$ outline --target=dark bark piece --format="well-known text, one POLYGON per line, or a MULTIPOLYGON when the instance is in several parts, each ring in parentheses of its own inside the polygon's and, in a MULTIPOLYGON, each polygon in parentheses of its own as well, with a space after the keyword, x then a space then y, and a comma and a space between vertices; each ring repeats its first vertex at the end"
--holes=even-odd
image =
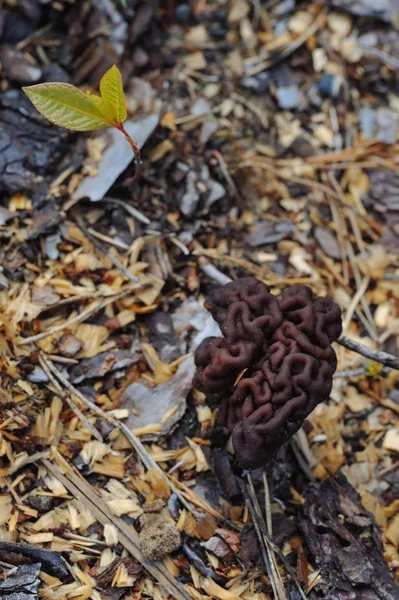
POLYGON ((40 584, 40 580, 39 576, 41 565, 42 564, 39 563, 35 564, 27 564, 16 567, 9 572, 4 580, 0 581, 0 596, 1 600, 33 600, 37 599, 37 591, 40 584))
POLYGON ((205 393, 211 406, 219 408, 219 421, 231 431, 234 449, 242 467, 252 469, 264 465, 274 457, 281 446, 291 438, 318 403, 328 399, 332 385, 332 377, 336 367, 336 355, 330 344, 340 336, 342 327, 340 308, 331 300, 315 296, 310 288, 300 285, 287 288, 277 299, 267 286, 253 277, 239 279, 216 290, 211 294, 205 305, 220 326, 223 337, 207 337, 197 349, 195 358, 197 369, 193 385, 205 393))
MULTIPOLYGON (((113 350, 98 354, 94 357, 81 360, 79 364, 71 368, 70 375, 71 382, 76 385, 86 380, 101 377, 103 377, 110 372, 129 367, 138 361, 141 355, 140 348, 135 344, 128 350, 113 350)), ((65 355, 65 347, 59 350, 65 355)), ((61 342, 68 336, 64 336, 60 341, 61 342)))
POLYGON ((70 137, 71 133, 65 130, 51 126, 41 117, 20 91, 11 90, 5 93, 1 101, 0 114, 0 192, 13 193, 17 191, 32 190, 36 176, 45 176, 62 156, 64 141, 70 137))
POLYGON ((315 586, 310 595, 311 599, 326 598, 341 600, 399 600, 399 587, 394 580, 383 557, 383 547, 379 529, 372 514, 365 510, 357 493, 341 473, 318 484, 309 486, 305 493, 305 502, 300 520, 300 527, 316 567, 321 571, 323 582, 315 586))
POLYGON ((26 560, 42 564, 42 570, 61 579, 66 579, 70 575, 64 564, 60 555, 56 552, 43 549, 37 546, 20 543, 0 542, 0 560, 12 564, 17 565, 28 562, 26 560))

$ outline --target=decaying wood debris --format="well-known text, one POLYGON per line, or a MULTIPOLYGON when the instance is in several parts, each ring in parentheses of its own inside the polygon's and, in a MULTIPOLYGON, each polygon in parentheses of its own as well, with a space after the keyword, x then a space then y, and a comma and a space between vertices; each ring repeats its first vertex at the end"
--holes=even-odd
POLYGON ((148 1, 5 0, 0 7, 0 599, 8 599, 181 600, 397 599, 399 595, 399 388, 398 373, 399 241, 397 72, 399 63, 396 1, 382 2, 379 12, 369 0, 312 2, 236 0, 148 1), (227 431, 217 423, 217 415, 191 383, 195 368, 192 354, 204 338, 221 334, 202 302, 218 286, 247 275, 261 279, 277 295, 296 283, 310 286, 317 296, 329 296, 343 310, 343 335, 334 346, 339 361, 330 399, 318 405, 292 440, 264 470, 242 471, 234 455, 227 431), (47 124, 24 99, 20 87, 43 81, 66 81, 85 88, 97 87, 100 77, 115 62, 123 74, 133 128, 141 127, 143 173, 139 181, 124 154, 123 138, 115 142, 108 132, 90 136, 72 134, 47 124), (122 161, 106 169, 113 143, 122 161))

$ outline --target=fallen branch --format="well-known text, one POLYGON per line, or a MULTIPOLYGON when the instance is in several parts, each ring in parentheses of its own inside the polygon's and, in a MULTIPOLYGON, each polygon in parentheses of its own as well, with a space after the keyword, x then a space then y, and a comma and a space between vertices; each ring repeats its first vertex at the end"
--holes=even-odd
POLYGON ((374 361, 382 364, 392 369, 399 370, 399 359, 392 355, 385 352, 381 351, 374 350, 360 343, 350 339, 345 336, 341 335, 337 341, 341 345, 348 349, 374 361))

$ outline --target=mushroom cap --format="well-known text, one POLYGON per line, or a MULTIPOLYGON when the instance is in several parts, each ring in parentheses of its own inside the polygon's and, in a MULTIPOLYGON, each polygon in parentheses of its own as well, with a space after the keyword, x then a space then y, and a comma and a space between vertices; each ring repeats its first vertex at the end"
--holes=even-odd
POLYGON ((256 468, 265 464, 273 458, 281 446, 291 438, 318 403, 328 399, 337 362, 331 343, 342 333, 341 309, 330 299, 315 296, 310 288, 300 285, 289 287, 278 298, 272 294, 269 287, 254 277, 245 277, 228 284, 211 293, 205 305, 221 328, 222 336, 205 339, 197 349, 195 359, 197 367, 193 385, 204 392, 211 406, 219 408, 219 422, 230 429, 237 458, 243 468, 256 468))

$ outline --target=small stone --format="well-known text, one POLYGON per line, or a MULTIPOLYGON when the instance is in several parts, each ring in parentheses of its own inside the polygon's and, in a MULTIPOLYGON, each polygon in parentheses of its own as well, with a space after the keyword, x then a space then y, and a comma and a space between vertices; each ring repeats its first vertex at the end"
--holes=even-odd
POLYGON ((181 23, 185 23, 190 19, 191 15, 191 10, 190 5, 186 3, 182 3, 177 6, 175 12, 176 20, 181 23))
POLYGON ((4 47, 0 52, 0 61, 7 78, 16 83, 21 84, 33 84, 38 82, 42 75, 42 69, 31 64, 24 55, 25 54, 8 47, 4 47))
POLYGON ((348 36, 352 28, 352 19, 347 13, 339 12, 331 12, 328 16, 327 21, 329 28, 342 39, 348 36))
POLYGON ((197 178, 195 173, 190 171, 188 174, 186 182, 187 181, 186 190, 182 197, 180 205, 181 211, 186 217, 192 217, 196 210, 198 203, 200 199, 200 196, 196 187, 197 178))
POLYGON ((51 63, 42 67, 42 81, 45 82, 54 82, 54 81, 58 82, 69 83, 70 82, 70 78, 67 72, 59 65, 55 63, 51 63))
POLYGON ((62 355, 68 358, 72 358, 79 353, 83 346, 82 341, 73 335, 71 334, 67 334, 62 336, 58 343, 58 349, 62 355))
POLYGON ((30 382, 35 383, 47 383, 49 380, 47 375, 44 370, 40 367, 39 366, 35 366, 32 372, 27 375, 27 378, 30 382))
POLYGON ((360 129, 362 133, 366 139, 374 139, 376 134, 377 116, 376 111, 367 105, 360 110, 359 115, 359 121, 360 129))
POLYGON ((53 497, 37 495, 33 495, 29 497, 29 505, 40 513, 46 513, 54 508, 54 499, 53 497))
POLYGON ((299 90, 296 85, 290 85, 290 86, 278 88, 276 94, 279 105, 281 109, 286 110, 293 110, 297 109, 300 105, 301 101, 301 95, 299 90))
POLYGON ((264 95, 267 91, 269 87, 270 78, 267 72, 262 72, 254 76, 250 76, 245 78, 241 81, 241 86, 246 89, 252 90, 256 95, 264 95))
POLYGON ((218 9, 213 12, 213 18, 217 21, 222 23, 227 22, 228 17, 228 13, 227 10, 223 9, 218 9))
POLYGON ((341 53, 346 60, 351 63, 355 63, 359 61, 362 57, 363 53, 362 49, 354 35, 343 40, 340 47, 341 53))
POLYGON ((334 98, 338 96, 341 90, 342 86, 344 82, 343 77, 334 75, 328 73, 328 74, 323 75, 319 82, 319 88, 321 93, 325 96, 334 98))
POLYGON ((216 40, 222 40, 226 37, 227 33, 227 29, 222 25, 219 23, 212 23, 209 28, 209 33, 212 38, 216 40))
POLYGON ((153 514, 149 515, 143 515, 148 517, 140 533, 140 542, 143 555, 147 560, 159 560, 170 553, 178 549, 181 544, 181 538, 179 532, 173 523, 164 520, 160 517, 158 518, 153 514))
POLYGON ((376 114, 377 126, 377 135, 379 141, 385 144, 395 144, 397 140, 398 132, 398 118, 393 112, 388 109, 382 108, 378 109, 376 114))
POLYGON ((310 25, 313 19, 313 17, 310 12, 306 11, 298 11, 291 17, 288 23, 288 28, 291 33, 302 34, 310 25))
POLYGON ((278 3, 278 4, 275 9, 275 13, 277 17, 281 17, 286 15, 291 12, 295 9, 295 0, 283 0, 278 3))
POLYGON ((135 66, 139 67, 143 67, 147 65, 150 59, 148 53, 139 45, 135 45, 133 52, 133 59, 135 66))

